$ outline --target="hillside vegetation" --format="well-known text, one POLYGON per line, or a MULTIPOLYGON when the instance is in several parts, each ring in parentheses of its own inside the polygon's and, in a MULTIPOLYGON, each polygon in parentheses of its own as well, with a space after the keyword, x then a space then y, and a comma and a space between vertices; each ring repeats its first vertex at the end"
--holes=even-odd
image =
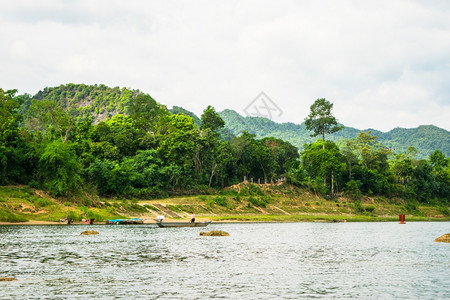
POLYGON ((228 221, 377 221, 398 221, 398 214, 407 214, 407 221, 421 221, 425 220, 444 221, 450 220, 450 214, 447 208, 443 206, 421 205, 413 205, 399 199, 395 200, 383 198, 374 199, 365 197, 356 202, 343 196, 331 201, 327 200, 320 196, 303 189, 286 184, 276 185, 257 185, 248 183, 234 186, 214 195, 203 195, 147 200, 93 197, 89 195, 79 196, 76 201, 69 201, 63 197, 54 198, 42 191, 25 186, 18 186, 0 187, 0 222, 18 223, 29 221, 45 221, 56 222, 70 218, 76 223, 84 219, 94 218, 96 222, 104 222, 109 219, 140 217, 147 223, 152 222, 160 215, 164 215, 167 219, 186 220, 190 218, 190 213, 194 212, 199 220, 228 221))
MULTIPOLYGON (((408 144, 406 153, 395 153, 376 136, 376 132, 358 132, 354 129, 328 130, 325 138, 316 142, 309 138, 300 149, 284 139, 296 140, 297 129, 305 125, 277 124, 267 119, 242 117, 230 111, 225 112, 234 120, 229 122, 226 115, 217 113, 213 107, 207 106, 199 118, 179 107, 174 107, 171 111, 147 94, 134 90, 96 85, 90 86, 69 84, 53 88, 46 88, 34 96, 17 94, 17 90, 0 91, 0 185, 26 185, 33 189, 41 189, 53 197, 65 197, 69 203, 80 203, 88 193, 91 197, 116 197, 130 199, 158 199, 179 196, 215 195, 225 188, 245 181, 268 184, 283 182, 333 201, 343 196, 358 204, 364 197, 401 199, 414 206, 426 204, 447 206, 450 198, 450 160, 439 148, 422 158, 418 149, 408 144), (277 135, 281 127, 288 133, 285 139, 269 136, 259 138, 248 130, 259 130, 267 135, 277 135)), ((445 142, 448 132, 441 131, 436 137, 445 142)), ((325 99, 319 99, 315 102, 333 106, 325 99)), ((435 127, 422 127, 431 131, 435 127)), ((398 137, 404 134, 394 132, 398 137)), ((426 140, 428 134, 420 137, 426 140)))

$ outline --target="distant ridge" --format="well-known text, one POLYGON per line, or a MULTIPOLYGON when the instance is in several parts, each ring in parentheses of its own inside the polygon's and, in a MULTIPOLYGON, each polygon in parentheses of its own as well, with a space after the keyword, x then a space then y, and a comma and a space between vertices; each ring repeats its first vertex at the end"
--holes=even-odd
MULTIPOLYGON (((396 153, 406 153, 409 146, 414 146, 418 151, 417 158, 423 158, 428 157, 431 153, 437 149, 443 152, 446 156, 450 156, 450 132, 444 129, 431 125, 422 125, 418 127, 409 129, 403 128, 396 128, 387 132, 383 132, 373 129, 368 129, 362 130, 351 127, 344 127, 344 129, 327 137, 339 144, 342 140, 355 138, 360 131, 366 131, 371 130, 373 136, 377 136, 380 143, 390 148, 396 153)), ((304 124, 284 123, 277 123, 266 118, 245 116, 242 116, 234 110, 227 109, 219 113, 226 123, 225 127, 231 131, 234 135, 238 135, 245 130, 255 135, 259 138, 271 136, 285 140, 301 149, 304 145, 316 141, 318 138, 310 136, 311 132, 307 130, 304 124)))

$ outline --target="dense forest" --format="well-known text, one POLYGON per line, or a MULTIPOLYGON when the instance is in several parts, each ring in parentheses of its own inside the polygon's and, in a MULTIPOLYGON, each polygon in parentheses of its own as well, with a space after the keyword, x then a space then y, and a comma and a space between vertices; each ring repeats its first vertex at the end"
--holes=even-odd
POLYGON ((209 193, 244 180, 265 183, 281 180, 310 189, 328 197, 343 194, 356 199, 363 195, 399 197, 414 203, 450 202, 450 159, 440 150, 435 150, 426 158, 418 157, 416 148, 410 146, 405 153, 395 153, 371 131, 360 132, 354 137, 344 139, 337 144, 330 138, 345 131, 338 125, 322 139, 304 144, 301 151, 291 143, 279 138, 271 137, 257 138, 255 134, 244 131, 236 136, 225 125, 224 118, 209 105, 199 118, 179 107, 169 110, 147 94, 125 88, 68 84, 53 88, 47 88, 35 95, 18 95, 16 90, 0 90, 0 184, 28 184, 32 187, 45 189, 55 196, 69 196, 84 191, 101 195, 146 198, 164 197, 169 195, 209 193))

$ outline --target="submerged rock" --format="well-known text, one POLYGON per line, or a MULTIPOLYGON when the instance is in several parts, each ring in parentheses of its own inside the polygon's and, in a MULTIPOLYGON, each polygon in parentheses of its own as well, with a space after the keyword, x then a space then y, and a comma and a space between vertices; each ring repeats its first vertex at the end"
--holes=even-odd
POLYGON ((435 239, 434 241, 437 242, 441 242, 450 243, 450 233, 446 234, 445 234, 440 237, 435 239))
POLYGON ((100 233, 94 230, 87 230, 83 232, 82 231, 81 235, 96 235, 100 233))
POLYGON ((203 236, 230 236, 230 234, 226 232, 222 231, 216 231, 212 230, 214 231, 204 232, 200 232, 200 235, 203 236))
POLYGON ((0 281, 16 281, 17 279, 9 277, 0 277, 0 281))

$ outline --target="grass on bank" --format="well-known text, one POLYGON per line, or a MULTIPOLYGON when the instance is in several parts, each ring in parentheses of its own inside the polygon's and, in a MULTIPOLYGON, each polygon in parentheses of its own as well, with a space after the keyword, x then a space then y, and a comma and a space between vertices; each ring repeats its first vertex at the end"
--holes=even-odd
POLYGON ((206 195, 175 197, 164 199, 148 200, 126 199, 121 198, 103 199, 89 195, 80 195, 75 198, 65 199, 61 198, 55 199, 40 191, 24 186, 0 186, 0 222, 24 222, 28 220, 45 221, 57 221, 68 216, 75 221, 92 218, 99 222, 114 218, 143 217, 147 219, 153 219, 158 215, 162 214, 169 218, 188 219, 192 210, 199 219, 209 219, 213 221, 285 222, 315 221, 334 222, 341 222, 345 220, 349 222, 362 221, 398 221, 398 214, 407 214, 407 221, 450 221, 449 208, 441 205, 428 206, 409 203, 399 200, 379 197, 354 200, 341 197, 333 200, 328 200, 309 191, 290 186, 262 187, 255 185, 242 185, 231 189, 227 189, 215 195, 206 195), (175 214, 168 216, 166 209, 175 214))

